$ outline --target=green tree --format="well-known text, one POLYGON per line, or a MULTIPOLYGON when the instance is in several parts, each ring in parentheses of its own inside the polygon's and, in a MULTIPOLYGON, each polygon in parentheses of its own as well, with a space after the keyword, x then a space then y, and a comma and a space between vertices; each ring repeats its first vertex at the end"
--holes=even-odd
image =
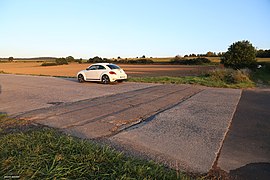
POLYGON ((270 56, 270 49, 268 50, 263 50, 261 49, 257 51, 256 56, 256 57, 265 58, 269 58, 270 56))
POLYGON ((70 56, 66 57, 66 60, 69 62, 74 62, 75 61, 74 57, 70 56))
POLYGON ((248 68, 252 68, 256 67, 256 50, 250 42, 246 40, 242 40, 244 41, 239 41, 234 43, 229 47, 227 52, 224 55, 221 60, 221 64, 224 64, 225 67, 230 67, 234 69, 248 68))
POLYGON ((8 61, 12 62, 14 59, 13 57, 10 57, 9 56, 8 61))

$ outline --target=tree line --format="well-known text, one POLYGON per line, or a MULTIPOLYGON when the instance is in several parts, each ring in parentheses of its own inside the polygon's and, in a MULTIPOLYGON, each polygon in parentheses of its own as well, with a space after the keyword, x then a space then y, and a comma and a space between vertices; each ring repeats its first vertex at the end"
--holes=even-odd
MULTIPOLYGON (((193 53, 188 55, 184 55, 184 57, 224 57, 224 56, 226 52, 217 52, 219 53, 209 51, 205 54, 195 54, 193 53)), ((268 49, 265 50, 261 49, 259 50, 255 50, 256 54, 256 57, 259 58, 270 58, 270 49, 266 50, 268 49)))
POLYGON ((256 57, 263 58, 270 58, 270 49, 267 50, 263 50, 261 49, 256 52, 256 57))

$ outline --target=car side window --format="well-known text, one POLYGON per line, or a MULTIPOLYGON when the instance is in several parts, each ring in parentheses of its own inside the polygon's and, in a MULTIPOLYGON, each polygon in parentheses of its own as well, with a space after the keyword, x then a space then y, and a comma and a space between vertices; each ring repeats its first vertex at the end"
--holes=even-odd
POLYGON ((100 65, 98 65, 98 70, 101 70, 106 69, 104 66, 100 65))
POLYGON ((89 66, 88 70, 96 70, 98 68, 94 65, 90 67, 89 66))

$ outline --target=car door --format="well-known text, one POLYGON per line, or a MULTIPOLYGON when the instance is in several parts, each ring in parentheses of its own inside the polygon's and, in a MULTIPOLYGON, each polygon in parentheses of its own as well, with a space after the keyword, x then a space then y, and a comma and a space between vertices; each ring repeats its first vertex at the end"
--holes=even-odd
POLYGON ((98 66, 97 65, 93 65, 91 66, 88 68, 87 68, 85 73, 86 75, 86 80, 99 80, 99 78, 96 78, 96 71, 98 70, 98 66))
POLYGON ((106 71, 106 68, 105 67, 101 65, 96 65, 98 66, 95 74, 95 78, 100 79, 101 79, 101 75, 106 71))

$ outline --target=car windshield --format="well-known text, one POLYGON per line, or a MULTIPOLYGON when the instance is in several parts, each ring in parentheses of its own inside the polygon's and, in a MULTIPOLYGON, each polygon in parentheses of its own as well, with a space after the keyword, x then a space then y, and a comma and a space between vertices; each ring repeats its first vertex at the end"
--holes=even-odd
POLYGON ((106 65, 111 69, 120 69, 120 67, 116 65, 112 64, 108 64, 110 65, 106 65))

